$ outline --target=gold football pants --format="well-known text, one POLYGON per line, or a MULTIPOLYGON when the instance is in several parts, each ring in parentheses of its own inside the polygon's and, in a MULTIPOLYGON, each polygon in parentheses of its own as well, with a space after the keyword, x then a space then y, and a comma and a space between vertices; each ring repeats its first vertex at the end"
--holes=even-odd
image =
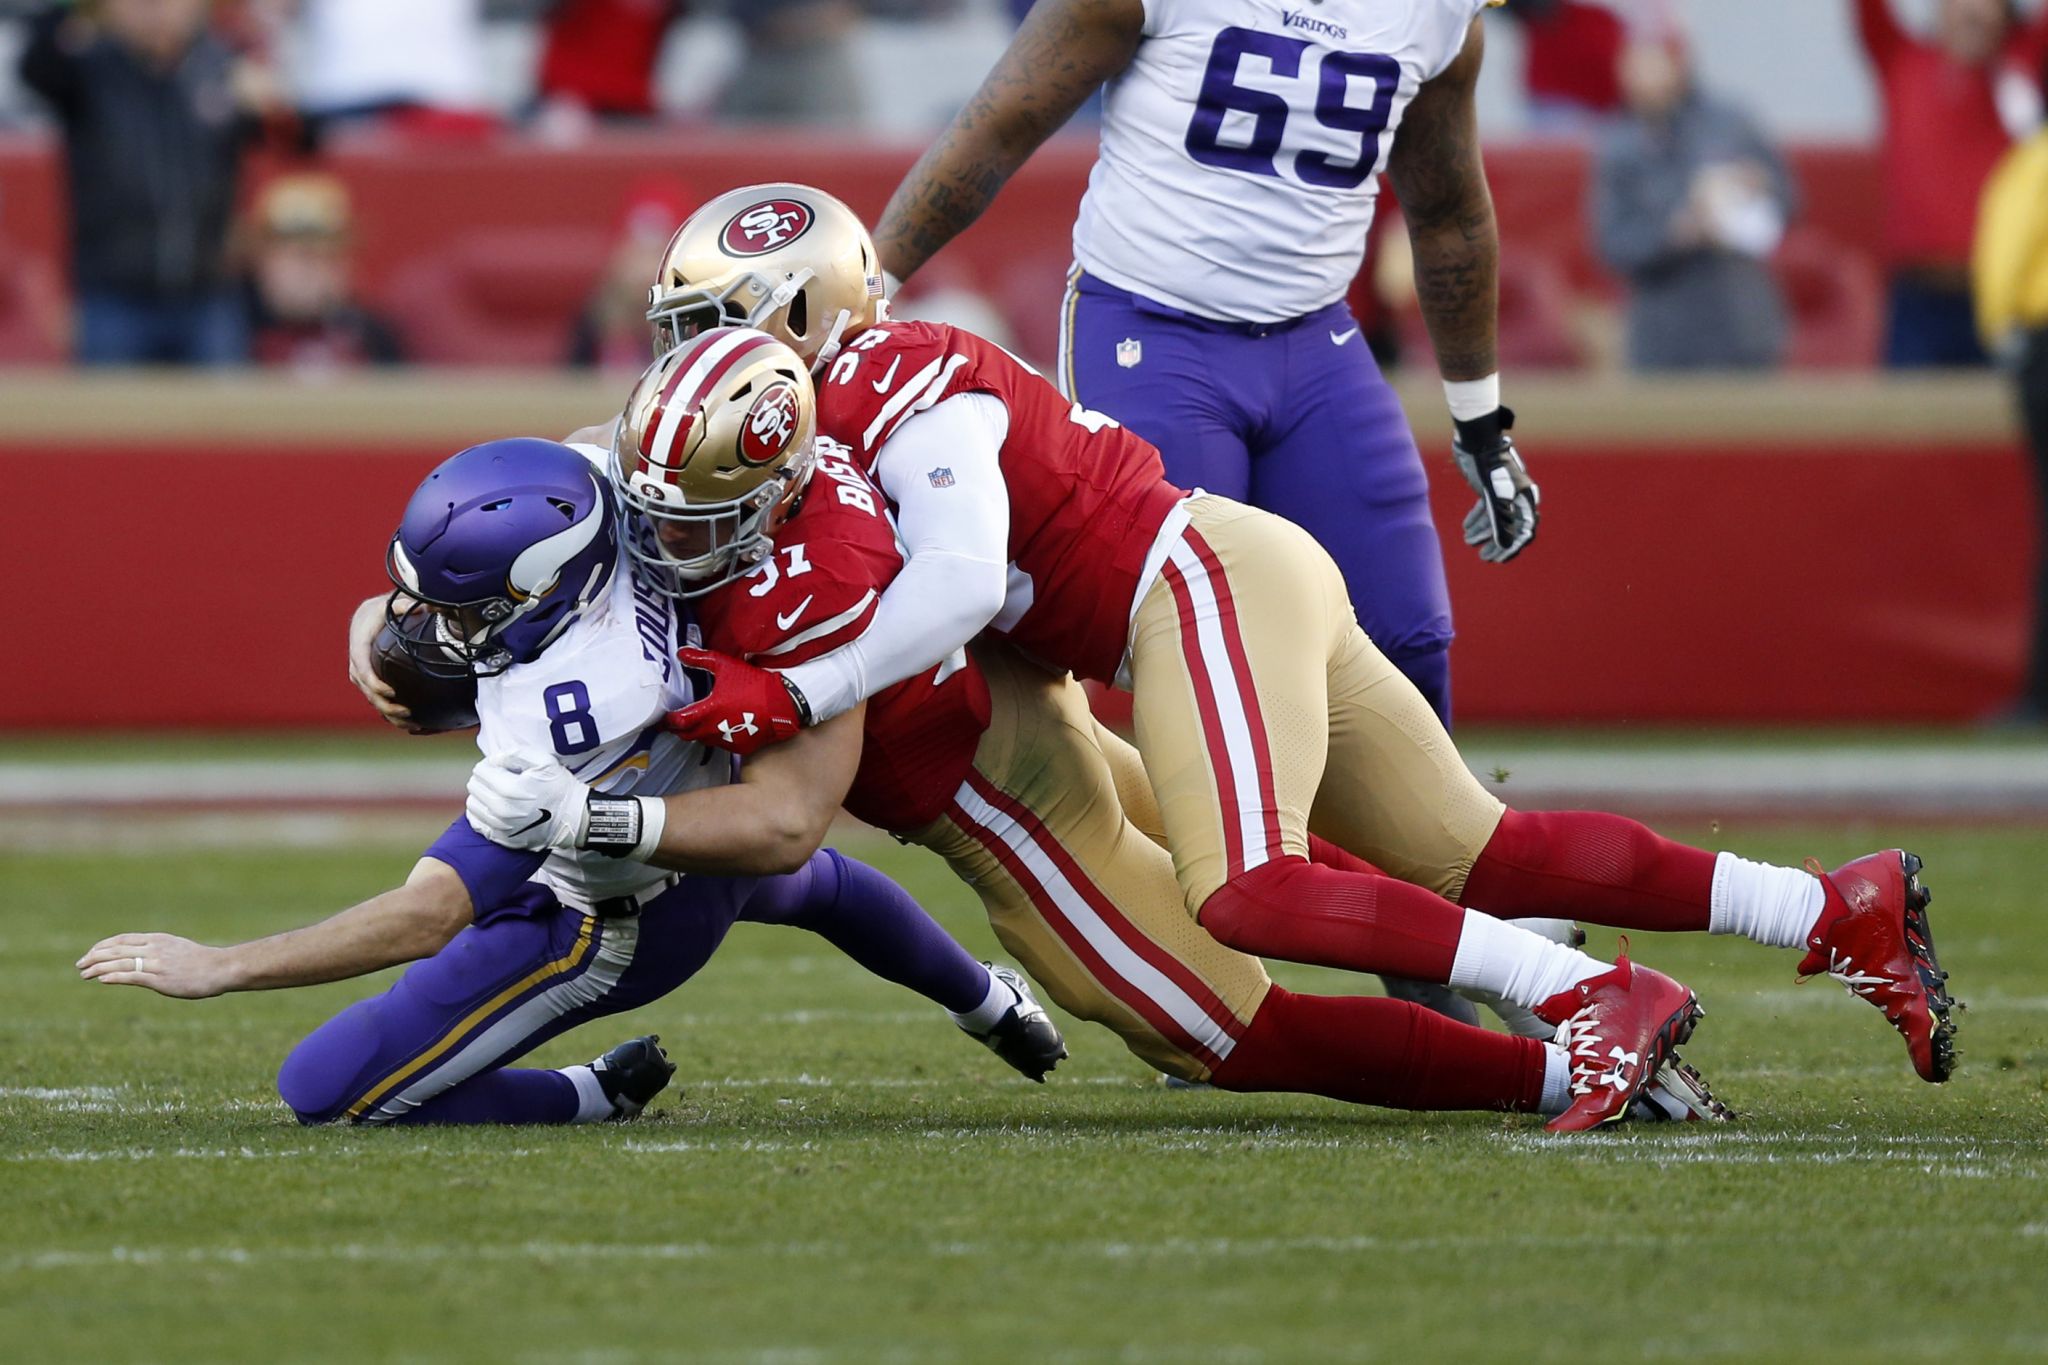
POLYGON ((1275 515, 1202 494, 1187 502, 1188 520, 1134 614, 1129 662, 1135 735, 1185 902, 1195 912, 1225 882, 1282 857, 1307 858, 1310 830, 1401 878, 1454 899, 1505 809, 1465 768, 1436 714, 1359 628, 1337 565, 1306 532, 1275 515))
MULTIPOLYGON (((1112 1028, 1146 1063, 1186 1080, 1203 1080, 1228 1057, 1266 996, 1270 983, 1260 960, 1225 948, 1194 922, 1174 877, 1172 861, 1163 848, 1125 816, 1104 738, 1128 756, 1128 745, 1098 731, 1080 686, 1066 675, 1051 675, 999 645, 975 649, 991 689, 992 717, 969 775, 945 815, 911 838, 938 853, 980 895, 996 935, 1034 980, 1067 1012, 1112 1028)), ((1144 785, 1125 756, 1126 779, 1144 785)))

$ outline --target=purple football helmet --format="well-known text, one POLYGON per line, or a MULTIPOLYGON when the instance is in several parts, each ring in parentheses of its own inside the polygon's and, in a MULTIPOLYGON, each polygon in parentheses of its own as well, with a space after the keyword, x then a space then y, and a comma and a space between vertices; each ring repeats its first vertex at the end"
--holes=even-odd
POLYGON ((616 504, 604 472, 568 446, 530 437, 490 441, 455 454, 430 473, 412 496, 387 553, 387 573, 396 588, 387 603, 387 620, 402 644, 425 670, 440 673, 490 675, 538 656, 609 584, 618 556, 616 504), (426 604, 426 610, 401 603, 407 598, 426 604))

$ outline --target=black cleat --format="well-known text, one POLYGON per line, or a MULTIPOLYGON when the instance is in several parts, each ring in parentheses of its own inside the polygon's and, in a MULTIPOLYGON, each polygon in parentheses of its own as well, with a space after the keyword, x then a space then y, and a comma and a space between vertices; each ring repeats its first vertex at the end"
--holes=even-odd
POLYGON ((677 1069, 659 1044, 659 1035, 649 1035, 621 1043, 590 1064, 604 1093, 615 1107, 610 1121, 621 1122, 634 1118, 667 1086, 677 1069))
POLYGON ((1068 1055, 1060 1030, 1032 994, 1029 984, 1018 972, 1008 966, 984 963, 995 978, 1011 988, 1017 998, 1009 1010, 984 1034, 961 1025, 962 1031, 986 1045, 1009 1065, 1028 1078, 1043 1084, 1046 1076, 1068 1055))

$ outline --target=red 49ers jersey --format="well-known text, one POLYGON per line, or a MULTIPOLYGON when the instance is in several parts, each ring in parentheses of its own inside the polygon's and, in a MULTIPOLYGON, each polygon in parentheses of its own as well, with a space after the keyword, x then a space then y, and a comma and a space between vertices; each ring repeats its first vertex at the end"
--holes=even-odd
MULTIPOLYGON (((708 647, 774 669, 791 667, 859 639, 872 622, 881 593, 904 563, 880 490, 832 442, 820 440, 816 470, 800 505, 773 536, 773 553, 749 573, 695 602, 695 615, 708 647)), ((867 701, 862 758, 844 805, 854 816, 885 830, 908 832, 922 827, 941 815, 971 767, 990 714, 988 687, 980 671, 964 653, 882 691, 867 701)))
MULTIPOLYGON (((892 322, 865 329, 845 346, 818 387, 820 431, 850 448, 853 459, 871 474, 889 436, 908 418, 957 393, 989 393, 1006 404, 1010 424, 999 458, 1010 501, 1010 593, 992 627, 1041 660, 1085 678, 1113 680, 1125 652, 1133 602, 1147 556, 1182 492, 1166 482, 1158 450, 1105 416, 1065 400, 1051 383, 996 345, 957 327, 919 322, 892 322)), ((951 477, 943 466, 928 473, 935 481, 951 477)))

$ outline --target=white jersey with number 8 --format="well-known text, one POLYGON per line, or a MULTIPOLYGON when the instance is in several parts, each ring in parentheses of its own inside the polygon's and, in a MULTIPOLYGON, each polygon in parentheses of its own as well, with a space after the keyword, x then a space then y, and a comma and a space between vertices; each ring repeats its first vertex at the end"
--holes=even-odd
MULTIPOLYGON (((666 713, 695 699, 691 684, 674 657, 683 637, 671 602, 641 578, 632 557, 621 551, 609 593, 584 611, 536 658, 478 681, 479 749, 486 755, 516 753, 553 760, 607 795, 668 795, 731 782, 734 770, 729 754, 682 740, 661 727, 666 713)), ((669 874, 648 864, 601 853, 552 850, 537 875, 567 904, 581 908, 601 899, 635 894, 663 881, 669 874)), ((593 462, 601 479, 609 453, 599 447, 573 446, 593 462)))
POLYGON ((1074 232, 1075 259, 1087 275, 1200 316, 1232 321, 1277 322, 1315 311, 1343 297, 1360 266, 1377 190, 1376 181, 1404 112, 1424 82, 1440 74, 1460 52, 1470 22, 1494 0, 1144 0, 1144 36, 1129 67, 1106 87, 1101 146, 1074 232))

